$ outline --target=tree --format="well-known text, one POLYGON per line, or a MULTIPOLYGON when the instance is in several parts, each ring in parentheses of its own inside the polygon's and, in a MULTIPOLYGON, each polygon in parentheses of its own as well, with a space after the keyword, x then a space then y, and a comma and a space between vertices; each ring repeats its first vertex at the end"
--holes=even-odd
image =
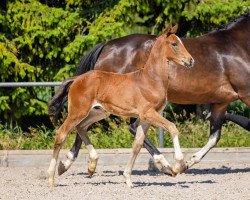
MULTIPOLYGON (((25 0, 19 1, 15 0, 1 1, 0 10, 0 81, 4 82, 13 81, 43 81, 62 80, 69 76, 72 76, 81 57, 96 44, 107 40, 136 32, 143 33, 158 34, 171 21, 180 24, 179 35, 184 36, 192 37, 196 36, 225 24, 230 20, 249 10, 250 2, 246 0, 180 0, 176 1, 164 0, 139 0, 135 1, 129 0, 88 0, 84 1, 80 0, 25 0)), ((16 118, 27 115, 32 115, 47 114, 47 108, 46 103, 50 96, 50 90, 46 88, 2 88, 0 91, 0 110, 1 116, 5 116, 5 119, 16 118)))

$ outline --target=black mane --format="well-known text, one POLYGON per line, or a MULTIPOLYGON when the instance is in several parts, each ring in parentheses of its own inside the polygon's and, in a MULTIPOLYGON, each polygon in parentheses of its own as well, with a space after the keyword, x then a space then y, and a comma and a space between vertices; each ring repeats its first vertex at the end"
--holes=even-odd
POLYGON ((248 12, 246 13, 245 13, 231 20, 226 24, 221 26, 222 27, 219 27, 218 31, 221 30, 227 30, 233 27, 239 23, 241 21, 246 18, 250 17, 250 13, 248 12))

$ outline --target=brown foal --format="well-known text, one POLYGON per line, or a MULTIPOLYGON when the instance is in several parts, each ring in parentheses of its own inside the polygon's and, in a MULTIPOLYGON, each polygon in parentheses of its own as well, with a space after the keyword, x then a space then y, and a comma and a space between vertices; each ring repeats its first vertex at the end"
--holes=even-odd
MULTIPOLYGON (((180 148, 178 137, 179 133, 175 125, 161 116, 159 112, 164 108, 167 97, 167 91, 169 71, 169 62, 173 61, 178 64, 188 67, 192 67, 193 63, 193 59, 187 51, 179 38, 175 35, 177 27, 169 26, 164 33, 158 36, 154 43, 147 61, 143 69, 127 74, 118 74, 94 70, 80 76, 71 78, 67 80, 69 89, 68 98, 68 115, 61 127, 57 130, 52 158, 48 171, 49 177, 49 185, 54 187, 54 179, 57 160, 59 152, 64 142, 69 131, 75 127, 78 129, 82 128, 85 129, 94 123, 112 114, 119 116, 136 117, 140 117, 140 122, 133 145, 133 151, 124 172, 124 176, 128 187, 133 187, 131 180, 131 172, 136 158, 143 144, 145 133, 149 126, 146 124, 152 124, 168 130, 173 140, 176 162, 172 168, 168 163, 167 168, 168 174, 173 176, 183 171, 186 167, 183 159, 183 155, 180 148), (97 106, 101 109, 96 109, 97 106)), ((61 87, 65 87, 64 83, 61 87)))

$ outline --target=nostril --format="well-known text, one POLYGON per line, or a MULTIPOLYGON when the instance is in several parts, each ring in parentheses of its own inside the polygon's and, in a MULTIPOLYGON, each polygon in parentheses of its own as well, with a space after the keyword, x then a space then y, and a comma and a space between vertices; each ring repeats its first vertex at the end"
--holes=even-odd
POLYGON ((193 65, 194 63, 194 59, 192 57, 190 60, 190 65, 193 65))

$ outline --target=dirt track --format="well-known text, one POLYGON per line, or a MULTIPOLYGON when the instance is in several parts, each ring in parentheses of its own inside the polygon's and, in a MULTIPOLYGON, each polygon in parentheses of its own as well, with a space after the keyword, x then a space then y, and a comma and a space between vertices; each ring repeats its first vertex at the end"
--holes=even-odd
POLYGON ((97 171, 92 178, 88 178, 85 172, 86 168, 82 167, 72 166, 67 173, 56 179, 58 186, 51 190, 47 185, 47 180, 45 174, 46 168, 22 167, 0 167, 0 199, 7 200, 12 200, 16 199, 21 200, 27 199, 32 200, 43 200, 47 199, 51 200, 55 199, 66 200, 72 199, 76 200, 81 199, 87 199, 91 200, 100 199, 104 200, 109 199, 176 199, 223 199, 227 200, 232 199, 236 199, 241 200, 250 199, 250 168, 249 164, 243 164, 225 163, 220 165, 212 164, 197 164, 194 169, 188 170, 185 174, 181 174, 174 178, 163 175, 156 172, 148 172, 147 167, 135 166, 132 178, 135 188, 131 189, 126 187, 122 174, 123 166, 104 167, 98 166, 97 171))

